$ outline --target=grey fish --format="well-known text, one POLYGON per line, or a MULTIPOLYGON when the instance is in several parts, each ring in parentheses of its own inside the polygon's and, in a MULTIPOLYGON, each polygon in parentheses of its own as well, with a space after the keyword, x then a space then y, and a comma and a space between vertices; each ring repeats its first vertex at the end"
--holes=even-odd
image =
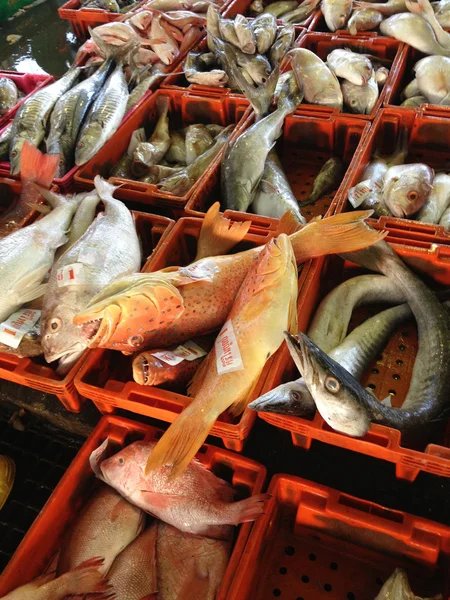
POLYGON ((237 35, 233 20, 221 18, 219 22, 219 30, 221 39, 231 44, 239 49, 241 49, 239 39, 237 35))
POLYGON ((295 39, 295 27, 292 25, 284 25, 279 31, 276 38, 269 51, 269 58, 272 68, 274 68, 279 64, 286 54, 291 48, 295 39))
POLYGON ((110 175, 111 177, 124 178, 129 179, 131 176, 131 168, 133 160, 129 155, 127 151, 113 168, 110 175))
POLYGON ((44 138, 47 125, 50 114, 56 102, 67 90, 71 88, 79 77, 80 71, 79 67, 72 67, 65 75, 51 85, 45 87, 38 91, 26 100, 19 109, 14 118, 11 135, 10 154, 10 164, 11 174, 15 175, 20 172, 20 158, 23 145, 26 140, 36 147, 40 145, 44 138))
POLYGON ((444 211, 440 218, 439 223, 439 225, 443 226, 446 230, 450 229, 450 207, 447 207, 444 211))
POLYGON ((251 25, 251 28, 255 38, 258 53, 265 54, 271 47, 277 36, 277 25, 275 15, 268 13, 263 13, 254 19, 251 25))
POLYGON ((19 96, 18 90, 13 80, 7 77, 0 77, 0 116, 7 113, 10 110, 17 104, 19 96))
POLYGON ((383 14, 374 8, 364 8, 359 10, 354 11, 347 24, 349 32, 353 35, 357 35, 358 31, 370 31, 375 29, 379 26, 383 19, 383 14))
POLYGON ((263 175, 251 206, 251 211, 257 214, 279 219, 281 219, 286 212, 290 211, 298 222, 302 224, 306 224, 306 220, 299 209, 298 203, 290 186, 275 149, 272 149, 268 154, 265 165, 263 175))
POLYGON ((324 164, 316 177, 314 181, 312 190, 307 199, 298 204, 303 207, 314 203, 326 194, 340 186, 345 170, 342 160, 337 157, 332 157, 324 164))
POLYGON ((173 175, 163 180, 158 184, 158 188, 169 193, 180 196, 186 194, 205 171, 220 152, 222 151, 230 136, 234 125, 230 125, 222 131, 216 139, 214 145, 210 147, 207 151, 202 154, 192 163, 173 175))
POLYGON ((356 85, 346 80, 342 81, 341 86, 344 102, 345 105, 349 108, 350 112, 360 114, 370 114, 374 108, 379 98, 379 89, 375 77, 375 73, 373 72, 367 84, 363 85, 356 85))
POLYGON ((144 78, 131 92, 128 99, 125 112, 127 114, 145 95, 148 91, 160 78, 164 77, 164 73, 159 70, 155 68, 154 69, 151 74, 144 78))
POLYGON ((410 13, 400 13, 392 16, 382 21, 380 25, 380 31, 384 36, 393 37, 408 44, 414 48, 426 54, 450 56, 450 51, 442 47, 437 40, 434 31, 427 21, 418 15, 410 13))
POLYGON ((264 6, 261 0, 254 0, 250 5, 249 10, 250 8, 250 14, 255 17, 256 16, 260 14, 264 11, 264 6))
POLYGON ((163 159, 171 144, 169 129, 169 120, 168 113, 170 100, 168 96, 160 96, 157 101, 158 117, 153 133, 147 142, 138 143, 133 153, 133 164, 131 168, 132 173, 139 177, 143 176, 150 166, 157 164, 163 159))
POLYGON ((406 0, 389 0, 386 2, 375 2, 355 1, 355 8, 358 9, 368 10, 372 9, 377 11, 381 13, 385 16, 391 16, 400 13, 408 11, 406 4, 406 0))
POLYGON ((11 121, 3 130, 0 134, 0 161, 7 161, 9 157, 9 147, 12 135, 12 127, 13 123, 11 121))
POLYGON ((297 8, 282 15, 281 20, 284 24, 302 24, 313 11, 319 2, 319 0, 304 0, 297 8))
POLYGON ((196 159, 214 144, 214 139, 204 124, 195 124, 187 127, 185 139, 186 151, 186 164, 189 165, 193 163, 196 159))
POLYGON ((177 163, 186 165, 186 149, 185 140, 183 136, 178 132, 172 132, 170 135, 170 140, 171 144, 164 158, 170 163, 177 163))
POLYGON ((251 27, 250 24, 246 17, 240 14, 235 16, 234 25, 236 33, 239 43, 239 47, 244 53, 249 54, 254 54, 256 50, 256 44, 254 24, 253 22, 251 27))
POLYGON ((246 212, 253 200, 262 176, 267 156, 276 141, 281 134, 285 117, 294 111, 303 98, 303 94, 297 89, 295 94, 290 93, 289 81, 284 85, 289 91, 285 96, 280 96, 277 110, 263 119, 254 124, 242 134, 238 138, 227 152, 224 159, 221 172, 222 182, 222 192, 224 204, 228 209, 246 212))
POLYGON ((281 1, 274 2, 265 7, 263 13, 266 14, 272 14, 277 18, 282 16, 287 13, 290 12, 298 7, 298 4, 296 0, 279 0, 281 1))
POLYGON ((403 90, 401 94, 401 97, 405 99, 420 95, 420 91, 418 83, 416 78, 414 78, 403 90))
POLYGON ((149 168, 148 174, 139 180, 149 183, 154 184, 160 183, 160 181, 173 175, 179 171, 183 169, 183 167, 172 167, 161 165, 154 165, 149 168))

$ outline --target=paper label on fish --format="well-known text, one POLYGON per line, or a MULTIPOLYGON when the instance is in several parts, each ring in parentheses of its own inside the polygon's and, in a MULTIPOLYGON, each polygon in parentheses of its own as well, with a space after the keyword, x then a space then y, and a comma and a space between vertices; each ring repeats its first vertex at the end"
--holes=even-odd
POLYGON ((215 274, 220 270, 213 259, 204 259, 190 265, 186 266, 179 269, 179 273, 181 276, 185 276, 196 281, 203 280, 207 281, 212 282, 215 274))
POLYGON ((147 139, 144 127, 134 131, 132 134, 128 148, 127 153, 131 159, 135 150, 138 144, 147 140, 147 139))
POLYGON ((381 183, 375 180, 368 179, 359 183, 354 187, 350 189, 348 194, 348 198, 353 207, 355 208, 359 207, 362 203, 375 193, 376 194, 381 194, 383 187, 381 183))
POLYGON ((185 360, 190 362, 208 354, 203 349, 192 341, 188 341, 183 345, 178 346, 177 348, 171 351, 167 350, 167 351, 152 352, 151 354, 169 365, 174 366, 184 361, 185 360))
POLYGON ((86 280, 85 275, 84 265, 78 262, 68 265, 59 268, 57 272, 57 283, 58 287, 73 285, 84 285, 86 280))
POLYGON ((244 367, 237 340, 234 331, 231 320, 228 320, 223 327, 216 340, 215 345, 217 370, 219 375, 229 373, 236 371, 243 370, 244 367))
POLYGON ((0 324, 0 342, 12 348, 18 348, 23 337, 28 333, 35 328, 36 324, 40 319, 41 311, 32 309, 23 309, 11 315, 7 320, 0 324))

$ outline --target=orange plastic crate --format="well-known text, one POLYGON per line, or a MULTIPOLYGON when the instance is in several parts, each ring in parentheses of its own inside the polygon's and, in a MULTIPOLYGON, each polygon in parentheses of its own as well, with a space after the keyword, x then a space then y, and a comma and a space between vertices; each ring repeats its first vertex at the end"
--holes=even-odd
MULTIPOLYGON (((83 399, 75 388, 74 379, 78 371, 91 352, 87 351, 75 364, 66 376, 62 378, 56 373, 57 363, 47 364, 43 356, 32 358, 20 358, 14 354, 0 353, 0 379, 10 381, 50 394, 55 394, 68 411, 77 412, 81 410, 83 399)), ((140 239, 144 242, 143 253, 144 260, 163 242, 175 222, 167 218, 133 211, 133 214, 140 239)), ((20 184, 14 182, 14 185, 20 186, 20 184)))
MULTIPOLYGON (((60 546, 65 534, 84 503, 91 496, 93 487, 97 481, 89 463, 89 455, 108 437, 116 450, 137 440, 153 441, 161 438, 162 432, 156 428, 119 417, 103 417, 83 446, 69 467, 39 515, 29 530, 0 578, 0 592, 2 596, 19 586, 24 585, 43 572, 60 546)), ((213 446, 205 444, 201 448, 196 457, 206 467, 218 476, 228 481, 234 488, 239 499, 260 493, 266 477, 266 468, 252 460, 213 446)), ((229 588, 238 569, 247 539, 253 524, 245 523, 239 527, 230 559, 217 600, 225 600, 229 588)))
POLYGON ((10 71, 6 71, 0 70, 0 78, 5 77, 13 81, 16 86, 23 96, 17 103, 17 104, 6 113, 0 117, 0 128, 10 120, 16 113, 19 108, 32 94, 53 81, 53 76, 46 74, 44 75, 28 73, 21 73, 10 71))
MULTIPOLYGON (((354 210, 347 198, 349 189, 357 184, 362 177, 365 168, 370 162, 374 153, 388 154, 394 151, 398 136, 402 128, 406 127, 409 137, 407 163, 424 162, 436 170, 448 168, 448 141, 450 137, 450 121, 442 113, 445 107, 439 109, 429 108, 407 109, 393 106, 381 109, 363 143, 359 145, 356 153, 352 172, 346 181, 346 186, 342 187, 334 199, 332 207, 337 213, 354 210)), ((450 243, 450 234, 443 226, 422 223, 411 219, 384 217, 368 220, 372 225, 376 222, 383 227, 394 228, 406 238, 417 238, 427 242, 446 244, 450 243)))
MULTIPOLYGON (((108 179, 112 168, 120 159, 127 150, 132 133, 145 125, 147 135, 151 134, 158 117, 157 104, 159 98, 166 97, 170 98, 169 119, 171 128, 175 129, 196 123, 214 123, 222 125, 237 124, 232 136, 237 136, 243 128, 250 113, 248 101, 243 98, 219 97, 214 98, 190 94, 184 91, 170 90, 159 90, 138 107, 134 113, 123 123, 115 134, 103 147, 94 158, 81 168, 75 176, 76 187, 83 189, 92 189, 94 178, 98 173, 108 179)), ((181 214, 187 201, 194 192, 207 195, 220 170, 221 155, 219 154, 185 196, 178 196, 157 190, 157 186, 142 182, 119 178, 109 178, 112 183, 120 185, 123 190, 132 191, 134 199, 144 204, 153 203, 175 209, 181 214)))
MULTIPOLYGON (((275 146, 296 199, 300 202, 306 199, 311 191, 315 179, 325 162, 333 156, 341 157, 346 167, 343 179, 338 189, 320 198, 316 203, 302 208, 302 212, 307 221, 319 215, 332 214, 331 206, 335 196, 347 188, 346 180, 352 172, 353 158, 370 127, 369 123, 363 120, 334 114, 326 114, 322 116, 309 116, 295 113, 285 118, 282 135, 275 146)), ((219 173, 208 196, 194 192, 185 207, 186 215, 202 217, 211 205, 221 197, 219 173)), ((278 219, 237 211, 225 210, 224 215, 235 221, 251 221, 253 227, 265 229, 277 229, 278 219)), ((246 126, 253 124, 253 113, 246 126)))
POLYGON ((385 507, 294 476, 275 475, 268 490, 272 496, 265 514, 254 526, 228 596, 228 600, 257 600, 277 598, 293 600, 373 600, 384 583, 398 566, 406 570, 414 592, 422 597, 441 592, 446 599, 450 593, 450 529, 437 523, 385 507))
MULTIPOLYGON (((347 48, 358 53, 365 53, 392 60, 389 76, 379 95, 378 101, 370 114, 366 115, 346 112, 346 107, 341 114, 353 117, 372 121, 376 116, 383 103, 390 101, 387 95, 388 89, 392 95, 398 92, 400 84, 398 70, 398 65, 401 60, 404 44, 392 38, 384 37, 369 32, 356 36, 352 36, 345 32, 327 33, 309 32, 300 39, 298 47, 309 49, 324 61, 332 50, 339 48, 347 48)), ((324 114, 340 114, 338 109, 324 106, 302 103, 296 110, 302 114, 313 114, 317 112, 324 114)))
MULTIPOLYGON (((317 411, 312 419, 298 418, 272 413, 258 412, 259 417, 277 427, 290 431, 294 445, 307 449, 311 447, 312 441, 316 440, 394 463, 397 478, 413 481, 421 471, 444 477, 450 477, 450 420, 425 448, 413 449, 402 445, 401 431, 378 424, 372 424, 368 433, 362 438, 353 438, 332 430, 317 411)), ((381 356, 370 365, 361 380, 363 386, 371 384, 378 399, 391 395, 392 406, 400 407, 407 393, 417 350, 417 332, 415 321, 411 321, 398 328, 391 338, 381 356)), ((307 332, 309 324, 321 299, 331 290, 348 278, 368 272, 336 256, 327 256, 314 261, 299 295, 299 330, 307 332)), ((387 239, 402 259, 414 269, 425 271, 428 277, 432 277, 437 283, 446 287, 450 286, 450 248, 421 241, 412 243, 397 236, 395 231, 387 239)), ((273 389, 282 383, 296 379, 300 376, 284 344, 269 373, 264 386, 267 390, 273 389)), ((370 307, 362 307, 355 310, 350 325, 351 330, 373 313, 370 307)), ((376 229, 382 228, 377 224, 376 229)))
MULTIPOLYGON (((91 399, 102 413, 110 413, 119 408, 167 422, 173 422, 186 404, 186 395, 157 387, 140 385, 133 381, 131 366, 132 358, 112 350, 96 349, 91 352, 87 360, 77 375, 75 385, 81 395, 91 399)), ((169 266, 189 264, 195 258, 197 241, 203 220, 191 218, 183 218, 177 222, 170 235, 144 267, 144 272, 153 272, 169 266)), ((257 415, 247 408, 242 415, 231 420, 229 416, 220 416, 209 434, 220 438, 228 449, 241 452, 257 415)), ((259 232, 247 234, 243 241, 234 248, 233 252, 241 251, 265 243, 273 234, 259 232)), ((267 363, 252 397, 256 398, 263 392, 265 380, 274 356, 267 363)), ((310 262, 303 266, 300 283, 308 270, 310 262)))

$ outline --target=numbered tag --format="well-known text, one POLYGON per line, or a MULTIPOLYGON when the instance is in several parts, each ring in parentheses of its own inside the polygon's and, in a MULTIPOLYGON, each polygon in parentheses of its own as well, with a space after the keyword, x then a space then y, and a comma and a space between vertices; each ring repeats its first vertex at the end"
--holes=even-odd
POLYGON ((152 355, 158 358, 169 365, 174 366, 185 360, 192 361, 207 354, 204 350, 192 341, 188 341, 183 345, 178 346, 177 348, 171 351, 167 350, 167 351, 152 352, 152 355))
POLYGON ((371 197, 375 195, 377 196, 381 194, 382 190, 382 185, 378 181, 369 179, 359 183, 355 186, 349 190, 348 198, 353 207, 356 208, 360 206, 363 202, 367 200, 371 197))
POLYGON ((85 272, 83 264, 79 263, 75 263, 61 267, 57 271, 57 281, 58 287, 74 285, 81 285, 85 284, 85 272))
POLYGON ((198 281, 203 280, 211 282, 213 281, 215 275, 219 270, 214 260, 210 259, 204 259, 186 267, 181 267, 179 270, 179 274, 187 277, 193 280, 198 281))
POLYGON ((231 319, 226 322, 218 336, 215 343, 216 361, 217 370, 219 375, 229 373, 236 371, 243 370, 244 367, 237 340, 233 328, 231 319))
POLYGON ((40 310, 28 309, 23 309, 10 316, 7 320, 0 324, 0 342, 12 348, 18 348, 23 337, 35 327, 40 318, 41 312, 40 310))
POLYGON ((127 152, 128 156, 133 159, 133 154, 138 144, 146 141, 146 135, 144 127, 139 129, 135 131, 134 131, 131 137, 127 152))

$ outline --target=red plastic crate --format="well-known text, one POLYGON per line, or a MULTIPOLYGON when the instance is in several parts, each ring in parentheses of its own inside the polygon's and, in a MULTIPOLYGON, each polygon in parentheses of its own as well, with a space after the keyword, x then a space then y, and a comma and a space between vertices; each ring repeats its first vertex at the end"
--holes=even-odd
MULTIPOLYGON (((337 190, 323 196, 315 203, 301 209, 307 221, 319 215, 333 214, 330 207, 336 194, 347 188, 346 180, 352 172, 353 158, 370 125, 367 121, 333 114, 327 114, 323 116, 309 116, 295 113, 285 118, 283 132, 276 145, 278 153, 288 179, 296 198, 300 202, 306 199, 311 191, 315 179, 325 162, 334 155, 345 161, 346 169, 343 179, 337 190)), ((220 173, 218 173, 208 196, 194 192, 185 208, 186 215, 203 217, 210 206, 221 197, 220 173)), ((254 214, 237 211, 225 210, 224 215, 235 221, 251 221, 253 227, 265 229, 276 229, 279 220, 254 214)), ((254 114, 247 123, 247 127, 253 123, 254 114)))
MULTIPOLYGON (((96 479, 89 464, 89 455, 108 437, 116 450, 137 440, 153 441, 162 435, 161 431, 153 427, 122 418, 114 417, 103 417, 76 456, 23 540, 0 578, 0 592, 2 596, 19 586, 24 585, 42 573, 60 546, 66 532, 82 506, 91 495, 96 479)), ((261 492, 266 476, 266 468, 252 460, 213 446, 204 444, 198 452, 197 457, 207 469, 229 481, 235 489, 239 498, 244 498, 261 492)), ((239 567, 245 545, 253 524, 245 523, 239 527, 232 554, 218 595, 216 600, 225 600, 230 586, 239 567)))
POLYGON ((371 113, 367 115, 349 113, 345 110, 341 113, 338 109, 324 106, 302 103, 296 111, 302 114, 313 114, 317 112, 322 114, 343 114, 353 117, 372 121, 376 116, 384 102, 388 102, 387 90, 392 94, 398 93, 400 84, 398 70, 398 65, 402 55, 404 44, 392 38, 378 36, 369 31, 353 37, 346 32, 326 33, 314 32, 309 32, 300 39, 298 47, 309 49, 325 62, 329 53, 336 48, 347 48, 356 52, 372 54, 381 58, 387 58, 393 60, 388 78, 371 113))
MULTIPOLYGON (((232 140, 241 132, 250 114, 249 102, 244 98, 212 97, 190 94, 186 91, 166 90, 158 90, 137 108, 133 114, 123 123, 115 134, 103 147, 94 158, 81 168, 75 176, 76 186, 81 189, 93 189, 94 176, 99 174, 108 179, 112 168, 120 159, 127 150, 132 132, 144 125, 149 136, 158 117, 157 104, 158 98, 165 96, 170 98, 169 119, 171 128, 174 129, 194 123, 213 123, 224 125, 235 123, 236 127, 232 135, 232 140)), ((185 196, 177 196, 158 190, 156 185, 120 178, 109 178, 112 183, 121 185, 123 190, 132 191, 136 202, 144 204, 153 203, 182 211, 186 203, 194 192, 207 196, 211 188, 213 179, 217 177, 220 169, 221 156, 219 154, 185 196)))
POLYGON ((446 599, 450 593, 450 528, 431 521, 385 507, 294 476, 274 475, 268 491, 272 496, 264 516, 254 524, 227 600, 256 600, 276 597, 309 600, 373 600, 384 583, 399 566, 407 571, 413 591, 421 597, 441 592, 446 599))
POLYGON ((16 86, 23 96, 14 107, 2 116, 0 116, 0 128, 14 116, 19 108, 25 101, 30 96, 35 92, 53 81, 53 76, 46 74, 45 75, 7 71, 0 70, 0 77, 5 77, 13 81, 16 86))
MULTIPOLYGON (((22 186, 20 181, 13 180, 7 177, 0 176, 0 216, 4 211, 8 209, 16 197, 20 195, 22 186)), ((22 227, 31 223, 40 215, 39 211, 30 208, 28 213, 19 224, 22 227)))
MULTIPOLYGON (((434 439, 425 448, 412 449, 403 445, 400 431, 378 424, 372 424, 368 433, 362 438, 353 438, 333 430, 317 412, 311 420, 272 413, 258 412, 259 417, 277 427, 290 431, 294 445, 307 449, 311 447, 312 440, 316 440, 394 463, 397 478, 413 481, 421 471, 444 477, 450 477, 450 420, 446 430, 436 435, 440 439, 434 439)), ((381 400, 391 393, 392 406, 401 406, 408 390, 417 348, 417 332, 415 320, 401 326, 394 332, 381 356, 370 365, 361 380, 363 387, 373 383, 376 396, 381 400)), ((348 278, 367 272, 336 256, 327 256, 315 260, 300 291, 298 303, 299 330, 307 332, 309 324, 319 303, 328 292, 348 278)), ((399 237, 395 231, 387 239, 398 254, 410 267, 447 288, 450 284, 450 247, 437 245, 423 241, 415 242, 399 237)), ((265 381, 265 390, 273 389, 282 383, 296 379, 300 376, 284 343, 265 381)), ((360 323, 372 313, 369 306, 355 309, 350 326, 350 330, 360 323)), ((375 224, 375 229, 381 229, 380 224, 375 224)))
MULTIPOLYGON (((385 154, 394 152, 399 133, 403 127, 407 128, 409 134, 407 163, 423 162, 435 169, 443 169, 448 168, 448 139, 450 139, 450 120, 438 112, 443 112, 443 107, 436 112, 433 108, 406 109, 394 106, 387 108, 381 109, 365 139, 359 146, 354 160, 352 172, 346 181, 346 187, 341 189, 334 199, 332 208, 338 213, 353 210, 348 198, 348 190, 359 182, 367 165, 376 151, 385 154)), ((368 220, 372 225, 376 221, 380 226, 394 228, 404 236, 441 244, 448 244, 450 240, 450 234, 443 226, 423 223, 410 219, 389 217, 368 220)), ((450 107, 447 114, 450 116, 450 107)))
MULTIPOLYGON (((32 358, 20 358, 14 354, 0 353, 0 379, 10 381, 50 394, 55 394, 68 411, 79 412, 83 403, 83 399, 75 388, 74 379, 78 371, 91 352, 87 351, 75 364, 66 376, 62 378, 56 373, 57 362, 48 364, 43 356, 32 358)), ((148 256, 162 244, 175 222, 167 218, 138 212, 133 212, 138 233, 144 244, 143 249, 143 259, 146 260, 148 256)), ((15 185, 20 186, 17 182, 15 185)))
MULTIPOLYGON (((91 399, 102 413, 112 413, 118 408, 158 419, 165 422, 173 422, 186 405, 187 399, 185 395, 153 386, 142 386, 133 381, 131 369, 132 358, 111 350, 97 349, 92 351, 86 362, 77 375, 75 385, 81 395, 91 399)), ((195 258, 197 242, 202 223, 201 219, 183 218, 177 222, 170 235, 144 267, 143 272, 153 272, 169 266, 189 264, 195 258)), ((257 415, 247 408, 242 415, 231 420, 229 416, 219 418, 210 432, 213 436, 220 437, 227 448, 236 451, 241 452, 257 415)), ((238 252, 267 242, 273 234, 260 232, 247 234, 243 241, 234 248, 232 252, 238 252)), ((274 356, 266 364, 252 397, 256 398, 263 392, 265 380, 274 356)), ((303 265, 300 283, 308 270, 310 263, 303 265)))

